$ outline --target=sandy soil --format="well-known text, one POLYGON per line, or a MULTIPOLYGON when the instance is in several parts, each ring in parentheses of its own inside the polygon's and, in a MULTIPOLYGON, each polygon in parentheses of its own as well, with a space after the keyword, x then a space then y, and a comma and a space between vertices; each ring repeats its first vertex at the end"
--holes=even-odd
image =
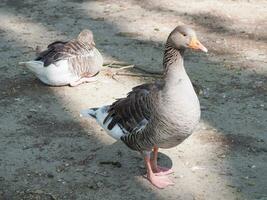
MULTIPOLYGON (((78 0, 53 1, 23 0, 1 0, 0 5, 0 84, 0 200, 19 199, 88 199, 92 200, 109 199, 207 200, 221 199, 260 200, 267 199, 267 105, 266 101, 267 83, 266 75, 267 51, 267 1, 194 0, 189 2, 173 0, 166 1, 136 0, 123 1, 105 0, 96 1, 78 0), (189 24, 197 30, 200 39, 209 50, 208 54, 187 51, 185 64, 189 75, 201 89, 200 99, 202 108, 202 121, 198 129, 191 137, 178 147, 161 151, 159 163, 172 167, 176 173, 170 176, 177 185, 161 191, 151 186, 143 176, 145 172, 142 160, 138 153, 127 149, 123 144, 112 139, 92 120, 81 119, 78 114, 81 109, 111 103, 116 98, 124 96, 132 87, 140 83, 152 81, 152 78, 117 76, 117 82, 103 72, 96 83, 82 85, 74 88, 66 87, 49 87, 42 84, 27 70, 18 66, 17 62, 28 60, 34 57, 34 50, 37 45, 44 47, 54 40, 74 38, 83 28, 90 28, 94 33, 97 46, 104 55, 106 63, 117 62, 133 64, 146 70, 161 72, 163 45, 169 32, 178 24, 189 24)), ((136 69, 130 73, 140 73, 136 69)))

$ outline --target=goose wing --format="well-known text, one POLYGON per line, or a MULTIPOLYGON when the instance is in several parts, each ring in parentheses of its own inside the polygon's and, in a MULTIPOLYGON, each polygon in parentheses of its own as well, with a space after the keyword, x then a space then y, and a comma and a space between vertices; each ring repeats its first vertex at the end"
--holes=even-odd
POLYGON ((152 97, 154 92, 159 90, 163 85, 160 81, 152 84, 144 84, 133 88, 131 92, 129 92, 126 98, 119 99, 115 102, 109 107, 108 114, 104 120, 104 124, 109 121, 107 128, 110 130, 116 125, 119 125, 122 129, 127 131, 129 133, 136 131, 145 127, 150 118, 152 109, 151 107, 153 98, 152 97))
POLYGON ((68 59, 80 57, 85 57, 90 56, 92 55, 93 45, 86 44, 80 41, 76 40, 73 40, 68 42, 58 41, 54 42, 48 45, 47 50, 43 51, 39 55, 36 59, 36 61, 41 61, 43 62, 45 67, 50 65, 51 64, 63 59, 68 59))

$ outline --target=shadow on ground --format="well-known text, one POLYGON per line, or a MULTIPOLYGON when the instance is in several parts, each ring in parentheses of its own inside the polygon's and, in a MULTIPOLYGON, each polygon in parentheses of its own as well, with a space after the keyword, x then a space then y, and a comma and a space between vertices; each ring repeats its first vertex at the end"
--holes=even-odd
MULTIPOLYGON (((161 193, 142 181, 141 175, 144 171, 142 164, 142 160, 138 154, 129 150, 120 142, 113 143, 94 122, 79 119, 76 112, 81 108, 73 108, 70 93, 74 95, 84 89, 95 92, 100 91, 92 86, 82 86, 77 89, 64 87, 58 88, 48 87, 41 84, 29 74, 23 75, 23 69, 16 69, 17 61, 24 59, 24 55, 13 57, 16 62, 3 60, 1 70, 4 74, 1 78, 1 93, 0 106, 4 113, 0 120, 4 125, 1 129, 3 139, 1 149, 4 153, 1 159, 1 175, 0 185, 2 197, 8 199, 28 199, 32 198, 51 199, 55 198, 66 199, 121 199, 126 196, 130 199, 198 199, 210 197, 209 191, 202 193, 193 189, 201 185, 202 177, 190 172, 186 175, 197 177, 183 186, 183 179, 176 180, 182 187, 167 190, 161 193), (113 161, 118 162, 122 165, 101 165, 100 161, 113 161), (11 68, 5 63, 13 63, 11 68), (186 187, 192 183, 192 188, 186 187)), ((218 152, 213 152, 216 158, 206 156, 204 151, 199 155, 203 158, 195 158, 195 162, 206 163, 210 160, 216 160, 212 164, 227 168, 232 173, 223 176, 230 189, 216 188, 213 192, 221 189, 233 193, 227 195, 239 197, 240 195, 248 199, 261 197, 266 191, 265 187, 267 180, 258 174, 265 173, 264 156, 266 152, 264 131, 267 122, 258 119, 266 118, 266 110, 263 103, 266 99, 266 76, 234 69, 225 69, 224 63, 216 62, 208 56, 194 52, 186 56, 189 74, 203 89, 201 100, 203 120, 212 127, 198 132, 193 138, 201 144, 195 145, 202 148, 211 143, 218 152), (259 184, 263 187, 254 187, 259 184)), ((59 33, 60 37, 73 38, 82 29, 86 27, 92 28, 95 35, 97 45, 107 57, 156 71, 161 70, 163 42, 152 39, 142 39, 142 34, 125 31, 110 19, 98 17, 100 11, 105 13, 105 9, 99 11, 91 14, 82 7, 87 5, 87 1, 75 1, 71 4, 61 4, 50 1, 46 2, 28 1, 22 2, 13 0, 4 2, 9 13, 15 16, 21 16, 35 23, 41 24, 48 32, 40 35, 48 37, 49 31, 59 33)), ((208 13, 200 13, 190 17, 194 23, 220 35, 232 36, 239 32, 230 28, 231 22, 208 13), (214 20, 218 23, 212 27, 214 20)), ((3 30, 2 44, 11 43, 13 49, 21 49, 25 44, 17 38, 10 39, 6 37, 7 31, 3 30)), ((187 21, 188 16, 161 8, 148 8, 158 12, 163 12, 167 15, 175 14, 179 21, 187 21)), ((171 165, 170 159, 165 154, 161 154, 161 163, 171 165)), ((248 40, 266 40, 266 36, 249 35, 248 40)), ((215 179, 206 180, 201 189, 206 190, 215 179)), ((190 152, 180 153, 183 157, 190 156, 194 157, 193 153, 199 150, 195 149, 190 152)), ((82 106, 92 105, 83 99, 82 106)), ((233 49, 225 49, 229 54, 233 53, 233 49)), ((212 177, 214 172, 205 172, 212 177)), ((184 162, 184 158, 180 158, 179 164, 184 162)), ((105 93, 110 90, 100 90, 105 93)))

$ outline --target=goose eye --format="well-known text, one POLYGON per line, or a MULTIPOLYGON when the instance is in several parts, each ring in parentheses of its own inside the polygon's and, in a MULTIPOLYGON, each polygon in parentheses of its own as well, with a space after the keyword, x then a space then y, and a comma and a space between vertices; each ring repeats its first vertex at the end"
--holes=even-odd
POLYGON ((188 35, 185 34, 181 34, 185 37, 188 35))

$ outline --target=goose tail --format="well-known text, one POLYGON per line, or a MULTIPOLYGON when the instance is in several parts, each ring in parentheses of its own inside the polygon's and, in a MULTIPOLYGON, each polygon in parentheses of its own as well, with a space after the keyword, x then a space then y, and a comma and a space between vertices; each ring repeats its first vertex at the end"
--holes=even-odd
POLYGON ((102 106, 104 107, 96 108, 91 108, 84 110, 81 111, 80 114, 81 117, 94 118, 97 122, 108 134, 109 135, 115 139, 118 140, 125 134, 125 130, 123 130, 120 126, 116 124, 112 129, 109 129, 108 126, 112 119, 109 120, 105 122, 105 118, 107 117, 109 109, 109 106, 102 106))
POLYGON ((97 118, 97 110, 100 108, 91 108, 83 110, 80 112, 80 116, 82 117, 86 117, 90 118, 91 117, 95 119, 97 118))
POLYGON ((28 61, 26 62, 19 62, 19 65, 25 67, 30 68, 28 69, 43 67, 43 62, 39 61, 28 61))
POLYGON ((25 67, 26 67, 26 62, 19 62, 19 65, 25 67))

